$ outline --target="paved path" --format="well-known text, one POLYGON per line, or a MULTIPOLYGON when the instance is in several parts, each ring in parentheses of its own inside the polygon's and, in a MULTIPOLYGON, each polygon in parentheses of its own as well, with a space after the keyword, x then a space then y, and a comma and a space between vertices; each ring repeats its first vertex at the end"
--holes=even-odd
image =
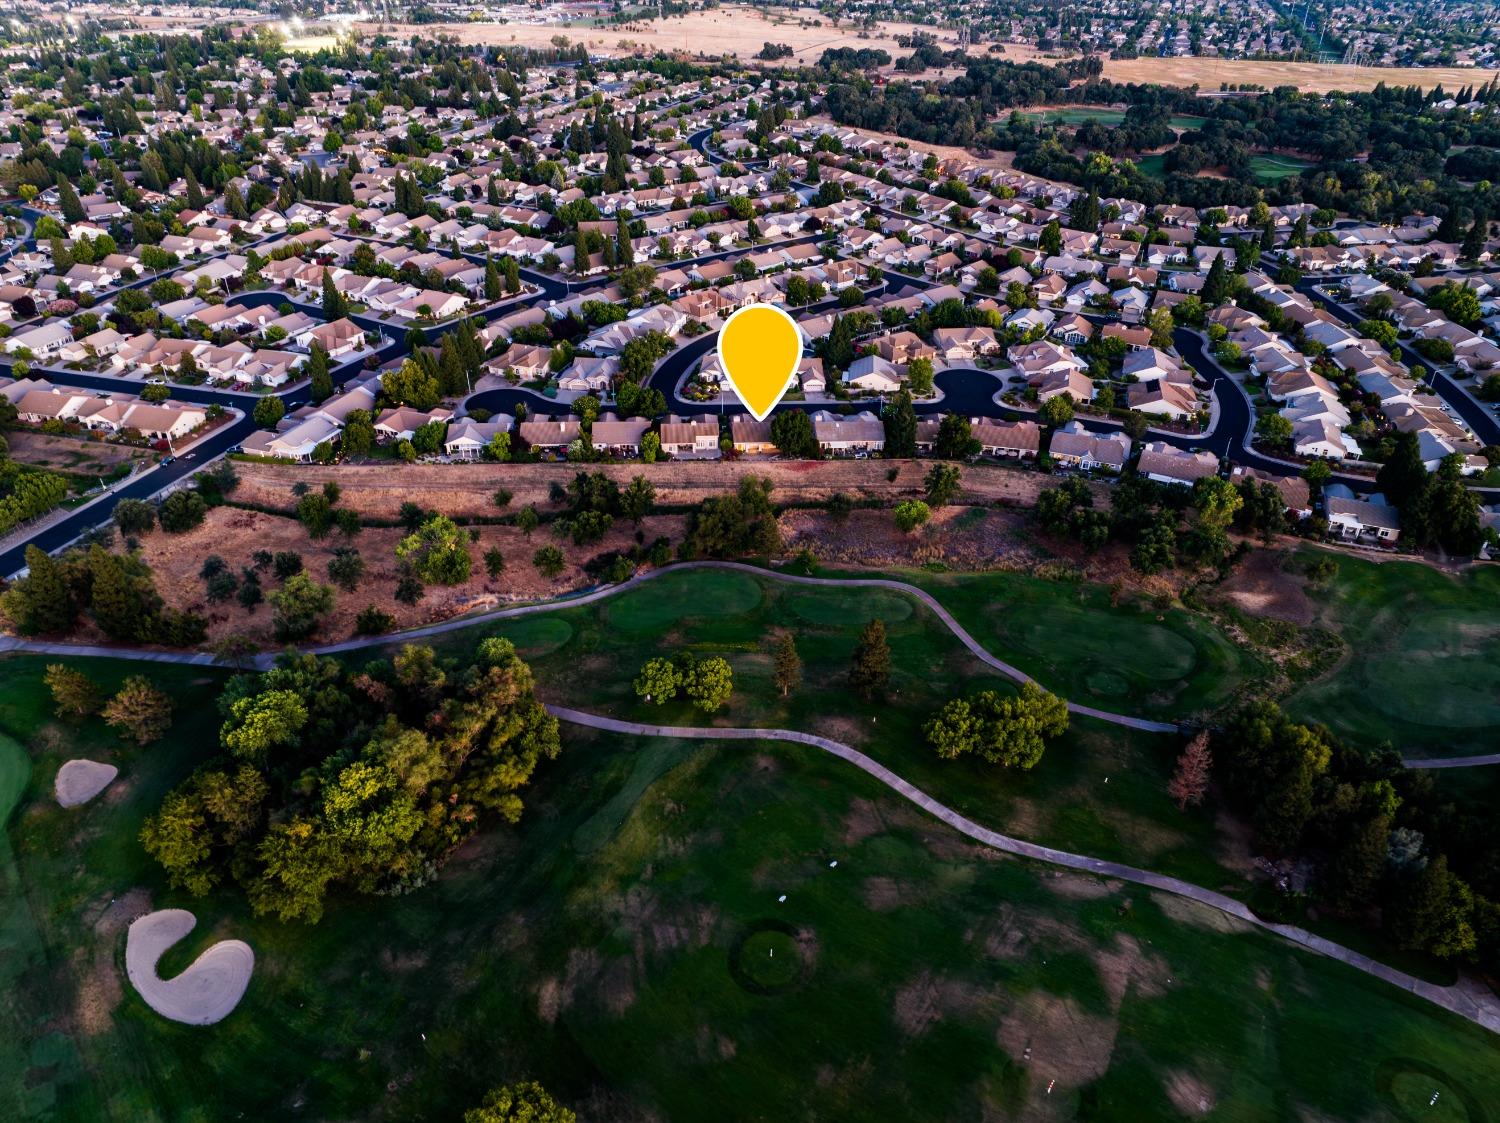
POLYGON ((1194 901, 1250 925, 1273 933, 1306 949, 1345 964, 1435 1004, 1493 1032, 1500 1033, 1500 1000, 1480 983, 1464 976, 1454 986, 1442 986, 1421 980, 1298 927, 1266 921, 1253 913, 1244 903, 1220 893, 1174 878, 1134 867, 1035 844, 987 829, 940 803, 864 753, 840 742, 796 730, 661 726, 631 722, 550 704, 547 711, 563 721, 618 734, 723 741, 786 741, 814 747, 854 765, 917 806, 972 839, 1000 851, 1102 877, 1123 880, 1194 901))

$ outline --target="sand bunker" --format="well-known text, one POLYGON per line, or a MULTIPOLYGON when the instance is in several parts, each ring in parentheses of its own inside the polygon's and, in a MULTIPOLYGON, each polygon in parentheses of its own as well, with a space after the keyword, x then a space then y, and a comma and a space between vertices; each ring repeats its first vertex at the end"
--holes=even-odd
POLYGON ((218 1022, 232 1012, 244 994, 254 967, 254 953, 247 943, 237 940, 221 941, 206 949, 193 963, 173 979, 161 979, 155 969, 160 956, 189 933, 197 922, 193 914, 185 910, 169 909, 150 913, 132 923, 127 934, 126 967, 130 982, 149 1006, 168 1019, 191 1025, 206 1025, 218 1022))
POLYGON ((57 774, 55 781, 55 795, 60 807, 69 808, 85 804, 103 791, 118 775, 118 770, 115 766, 85 759, 72 759, 63 764, 57 774))

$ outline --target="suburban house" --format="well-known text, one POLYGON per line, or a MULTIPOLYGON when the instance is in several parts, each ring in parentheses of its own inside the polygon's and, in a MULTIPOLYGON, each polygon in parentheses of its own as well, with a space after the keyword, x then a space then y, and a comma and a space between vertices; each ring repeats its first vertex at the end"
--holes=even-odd
POLYGON ((735 451, 743 455, 775 455, 778 450, 770 438, 771 423, 769 418, 763 421, 757 421, 748 414, 740 414, 731 419, 731 437, 735 451))
POLYGON ((416 431, 432 421, 448 421, 452 416, 451 411, 440 407, 428 412, 403 406, 383 410, 375 420, 374 427, 377 441, 384 442, 395 440, 411 440, 416 431))
POLYGON ((719 439, 720 427, 718 419, 712 415, 705 414, 686 420, 671 414, 660 425, 661 448, 675 457, 701 459, 717 459, 720 455, 719 439))
POLYGON ((570 444, 581 435, 580 420, 573 417, 554 418, 549 416, 531 416, 517 426, 521 440, 534 451, 557 452, 565 451, 570 444))
POLYGON ((1327 484, 1324 489, 1324 508, 1330 531, 1336 531, 1341 537, 1352 540, 1374 540, 1384 543, 1394 543, 1400 536, 1400 521, 1397 509, 1387 504, 1381 494, 1375 493, 1364 499, 1359 499, 1343 484, 1327 484))
POLYGON ((817 410, 811 416, 815 438, 822 451, 837 456, 857 456, 879 451, 884 448, 885 432, 883 422, 873 413, 866 411, 848 417, 817 410))
POLYGON ((1214 454, 1206 452, 1192 452, 1159 442, 1148 442, 1143 448, 1139 458, 1137 470, 1140 475, 1157 482, 1190 486, 1198 479, 1217 475, 1219 468, 1219 459, 1214 454))
POLYGON ((1007 422, 995 421, 988 418, 971 418, 971 436, 980 443, 982 455, 994 457, 1032 459, 1036 457, 1040 446, 1040 428, 1034 421, 1007 422))
POLYGON ((478 459, 494 437, 503 433, 509 433, 514 429, 515 419, 507 414, 498 414, 483 422, 465 417, 450 422, 444 443, 444 451, 450 458, 465 460, 478 459))
POLYGON ((1118 432, 1101 434, 1091 433, 1075 420, 1053 433, 1049 451, 1050 458, 1060 465, 1087 470, 1103 469, 1119 473, 1130 456, 1131 441, 1127 435, 1118 432))

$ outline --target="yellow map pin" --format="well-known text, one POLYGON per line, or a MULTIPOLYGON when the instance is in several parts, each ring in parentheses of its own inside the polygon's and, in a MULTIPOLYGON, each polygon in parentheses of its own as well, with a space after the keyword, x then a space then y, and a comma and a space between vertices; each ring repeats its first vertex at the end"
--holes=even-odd
POLYGON ((717 347, 721 366, 733 389, 758 422, 764 420, 784 395, 801 359, 802 335, 793 319, 780 307, 768 304, 751 304, 733 313, 719 333, 717 347))

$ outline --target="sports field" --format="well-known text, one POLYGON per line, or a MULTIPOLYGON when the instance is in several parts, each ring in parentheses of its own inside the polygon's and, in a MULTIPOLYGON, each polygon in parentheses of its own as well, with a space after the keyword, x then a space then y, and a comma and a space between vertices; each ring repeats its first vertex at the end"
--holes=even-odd
POLYGON ((1494 752, 1500 742, 1500 572, 1489 566, 1457 578, 1425 566, 1400 561, 1379 564, 1337 555, 1338 574, 1321 596, 1320 623, 1343 636, 1349 648, 1346 658, 1331 674, 1291 695, 1286 707, 1299 718, 1324 722, 1340 734, 1368 745, 1389 741, 1409 755, 1456 755, 1468 752, 1494 752))
MULTIPOLYGON (((181 716, 169 739, 147 751, 120 754, 119 794, 69 814, 48 803, 45 780, 65 753, 111 754, 114 741, 96 722, 60 729, 39 704, 41 660, 9 660, 1 722, 28 749, 33 779, 10 826, 41 953, 26 958, 0 996, 0 1090, 14 1119, 455 1119, 494 1082, 538 1078, 585 1119, 723 1120, 726 1103, 753 1119, 1192 1118, 1410 1119, 1435 1089, 1468 1120, 1490 1120, 1500 1084, 1497 1039, 1393 988, 1172 899, 1006 859, 973 846, 843 763, 782 745, 692 743, 602 736, 567 727, 564 754, 536 785, 521 825, 474 839, 433 884, 406 897, 337 901, 315 929, 254 919, 227 893, 191 903, 164 889, 133 838, 162 791, 212 751, 216 673, 89 662, 100 677, 144 669, 174 690, 181 716), (158 1019, 117 978, 122 931, 109 904, 129 893, 158 906, 192 903, 202 926, 162 966, 170 974, 211 940, 232 934, 255 947, 258 965, 243 1004, 219 1026, 197 1030, 158 1019)), ((620 625, 643 630, 660 616, 646 604, 617 614, 620 625)), ((576 694, 586 694, 590 667, 580 666, 576 694)), ((25 776, 12 755, 0 776, 25 776)), ((584 641, 603 621, 573 630, 584 641)))

